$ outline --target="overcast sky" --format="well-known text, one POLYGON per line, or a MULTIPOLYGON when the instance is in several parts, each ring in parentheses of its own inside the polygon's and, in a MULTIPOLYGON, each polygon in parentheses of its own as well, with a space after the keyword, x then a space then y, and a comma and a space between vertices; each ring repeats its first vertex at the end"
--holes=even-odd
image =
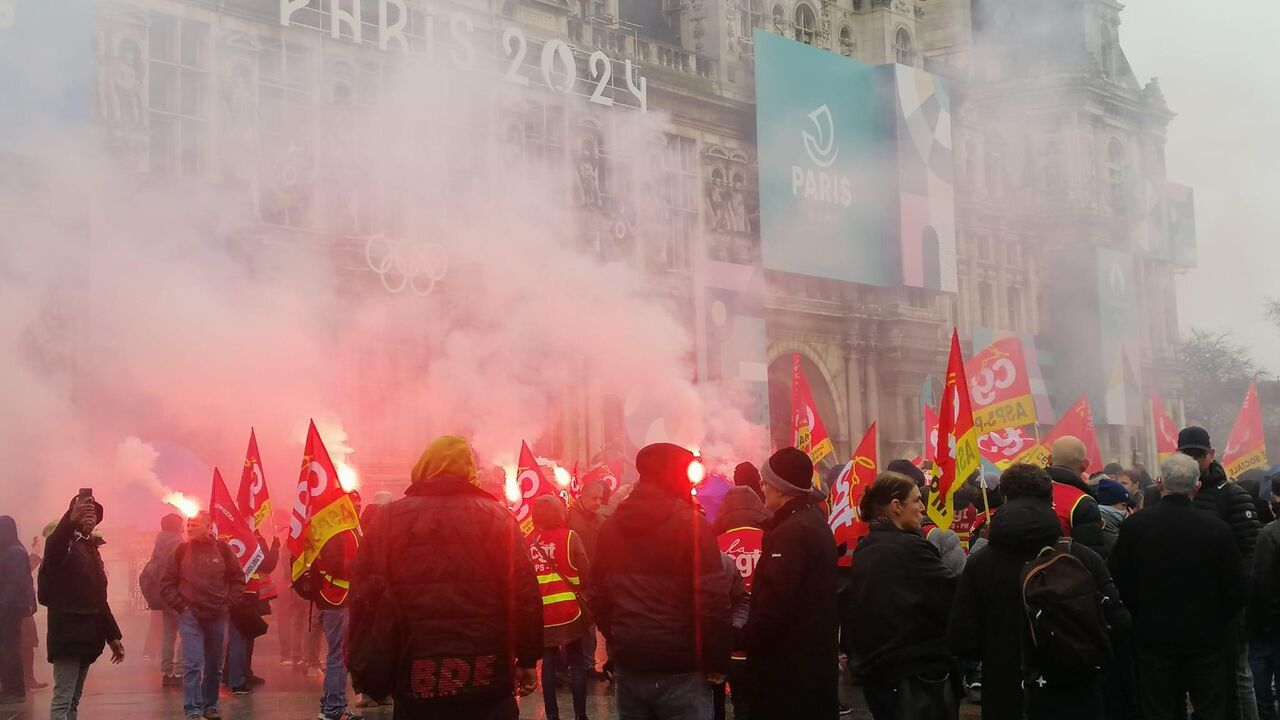
POLYGON ((1221 328, 1229 331, 1252 351, 1254 359, 1272 373, 1280 373, 1280 331, 1264 317, 1263 296, 1280 297, 1280 64, 1276 59, 1280 27, 1280 3, 1256 0, 1245 5, 1207 4, 1200 0, 1122 0, 1127 7, 1122 14, 1121 42, 1140 83, 1158 77, 1169 105, 1177 115, 1170 128, 1167 150, 1169 179, 1195 188, 1200 266, 1179 279, 1180 326, 1184 334, 1191 328, 1221 328))

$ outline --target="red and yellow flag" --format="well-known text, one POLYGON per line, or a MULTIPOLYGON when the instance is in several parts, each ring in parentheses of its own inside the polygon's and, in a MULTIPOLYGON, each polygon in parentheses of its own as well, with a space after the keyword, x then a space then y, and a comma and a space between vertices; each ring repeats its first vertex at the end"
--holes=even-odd
POLYGON ((1057 424, 1041 443, 1027 451, 1017 458, 1014 462, 1045 466, 1050 459, 1052 445, 1060 438, 1073 435, 1084 443, 1090 471, 1100 471, 1103 466, 1098 438, 1092 415, 1091 407, 1087 395, 1082 395, 1072 407, 1064 413, 1057 424))
POLYGON ((519 497, 511 496, 511 509, 523 533, 527 536, 533 532, 532 503, 538 496, 557 493, 555 487, 548 481, 527 444, 522 441, 517 471, 516 481, 519 491, 519 497))
MULTIPOLYGON (((829 516, 829 523, 837 544, 845 544, 850 551, 855 547, 859 539, 868 533, 868 522, 858 514, 859 505, 867 489, 873 483, 877 469, 876 438, 876 423, 873 422, 855 452, 851 461, 843 468, 832 489, 832 506, 829 516)), ((849 565, 849 558, 843 555, 839 560, 842 566, 849 565)))
POLYGON ((1256 380, 1248 389, 1240 412, 1222 457, 1223 466, 1229 478, 1235 479, 1250 469, 1265 467, 1268 461, 1266 451, 1264 429, 1257 393, 1256 380))
POLYGON ((1161 463, 1168 457, 1177 452, 1177 437, 1178 431, 1173 421, 1167 412, 1158 394, 1153 393, 1151 398, 1152 406, 1152 413, 1155 429, 1157 456, 1157 462, 1161 463))
POLYGON ((1008 428, 1022 427, 1036 423, 1036 410, 1021 340, 1015 336, 997 341, 972 357, 965 365, 975 423, 980 435, 1008 428))
POLYGON ((949 529, 954 519, 953 499, 955 495, 972 474, 981 468, 981 460, 977 443, 978 432, 974 422, 964 364, 957 332, 953 330, 950 357, 941 401, 938 439, 935 448, 937 472, 932 482, 930 494, 926 509, 929 518, 941 529, 949 529))
POLYGON ((287 546, 292 557, 291 580, 297 580, 317 558, 326 542, 340 532, 359 529, 359 520, 349 494, 344 491, 339 481, 336 469, 312 420, 309 427, 295 495, 287 546))
POLYGON ((252 576, 264 558, 264 552, 246 518, 240 513, 216 466, 213 476, 209 509, 214 531, 218 538, 228 543, 239 561, 246 580, 252 576))
POLYGON ((820 461, 833 453, 833 445, 818 414, 810 389, 801 369, 799 353, 793 355, 793 377, 792 392, 793 434, 794 446, 809 455, 815 467, 814 485, 819 486, 817 466, 820 461))
POLYGON ((260 530, 271 515, 271 502, 254 430, 252 428, 237 495, 237 504, 241 513, 245 516, 253 530, 260 530))

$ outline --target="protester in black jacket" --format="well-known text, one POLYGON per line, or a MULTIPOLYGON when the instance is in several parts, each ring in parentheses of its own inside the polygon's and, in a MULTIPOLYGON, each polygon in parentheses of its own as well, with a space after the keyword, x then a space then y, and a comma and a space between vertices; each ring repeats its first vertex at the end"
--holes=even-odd
POLYGON ((761 558, 753 577, 751 614, 745 632, 748 672, 753 690, 753 718, 836 718, 838 667, 836 587, 836 547, 826 514, 819 504, 824 494, 812 486, 813 466, 806 453, 787 447, 774 454, 760 469, 766 506, 773 514, 764 529, 761 558))
POLYGON ((853 619, 844 638, 847 655, 858 658, 860 674, 864 677, 866 700, 875 720, 941 720, 957 718, 958 702, 953 688, 951 655, 944 639, 956 581, 942 561, 938 550, 919 534, 925 510, 921 493, 914 480, 896 472, 880 473, 861 501, 861 517, 870 519, 870 531, 854 551, 849 587, 844 596, 846 617, 853 619))
MULTIPOLYGON (((1100 678, 1090 676, 1066 685, 1031 683, 1024 699, 1022 658, 1028 640, 1027 621, 1021 590, 1021 575, 1025 564, 1062 537, 1061 525, 1051 506, 1052 484, 1043 468, 1017 463, 1002 473, 1000 485, 1008 500, 993 517, 988 545, 970 556, 952 604, 947 634, 950 647, 961 658, 982 660, 982 696, 984 720, 1078 720, 1103 717, 1103 701, 1100 678)), ((1072 542, 1071 552, 1096 579, 1099 598, 1108 598, 1107 605, 1114 607, 1112 626, 1128 624, 1113 583, 1101 556, 1079 542, 1072 542)))
POLYGON ((1229 527, 1192 507, 1200 470, 1193 461, 1183 455, 1172 455, 1161 467, 1162 500, 1154 506, 1134 515, 1122 525, 1111 561, 1112 570, 1134 618, 1134 636, 1144 717, 1153 720, 1182 717, 1188 692, 1199 719, 1226 718, 1228 697, 1235 692, 1234 684, 1225 682, 1235 664, 1230 641, 1234 616, 1244 604, 1247 586, 1229 527))
POLYGON ((352 566, 348 658, 355 685, 373 696, 394 695, 394 720, 510 720, 518 715, 515 693, 527 695, 537 688, 536 666, 543 653, 542 599, 523 534, 508 509, 497 499, 479 488, 471 447, 462 437, 444 436, 431 443, 413 469, 406 497, 384 507, 366 535, 352 566))
POLYGON ((1054 493, 1055 512, 1073 540, 1083 544, 1105 558, 1106 554, 1100 510, 1089 486, 1082 477, 1088 468, 1086 447, 1082 441, 1072 436, 1064 436, 1053 443, 1048 475, 1055 484, 1054 493))
POLYGON ((51 709, 51 720, 69 720, 75 718, 89 667, 109 644, 112 652, 111 662, 118 664, 125 660, 121 632, 107 601, 107 577, 99 549, 104 541, 93 532, 104 516, 103 507, 92 498, 77 496, 47 540, 45 553, 38 575, 38 599, 48 610, 47 652, 54 669, 54 691, 51 709))
POLYGON ((31 573, 30 556, 18 536, 16 524, 11 516, 0 516, 0 686, 3 690, 0 700, 7 702, 21 702, 25 697, 24 672, 21 646, 23 622, 36 611, 36 599, 31 573))
MULTIPOLYGON (((1250 663, 1255 683, 1255 696, 1261 720, 1275 720, 1280 714, 1274 689, 1276 680, 1280 678, 1280 522, 1272 521, 1259 535, 1253 563, 1252 584, 1248 608, 1248 621, 1250 633, 1250 663)), ((1265 480, 1268 498, 1274 499, 1280 489, 1280 471, 1265 480)))
POLYGON ((723 683, 728 672, 731 640, 729 578, 725 573, 715 535, 693 505, 688 471, 696 457, 680 446, 662 443, 644 447, 637 455, 638 485, 601 527, 589 588, 589 603, 601 631, 608 642, 609 657, 614 666, 619 714, 655 718, 672 717, 673 708, 696 708, 704 716, 711 715, 712 695, 708 679, 723 683))

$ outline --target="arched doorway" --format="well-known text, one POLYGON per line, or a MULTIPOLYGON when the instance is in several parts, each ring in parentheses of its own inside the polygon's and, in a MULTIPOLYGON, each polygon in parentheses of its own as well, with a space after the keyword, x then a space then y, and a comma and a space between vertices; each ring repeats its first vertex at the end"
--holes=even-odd
MULTIPOLYGON (((772 361, 769 366, 768 382, 771 448, 776 449, 792 445, 792 400, 793 354, 788 352, 772 361)), ((801 370, 809 385, 819 415, 832 441, 837 447, 841 445, 843 423, 839 416, 834 396, 825 376, 813 361, 801 354, 800 359, 801 370)))

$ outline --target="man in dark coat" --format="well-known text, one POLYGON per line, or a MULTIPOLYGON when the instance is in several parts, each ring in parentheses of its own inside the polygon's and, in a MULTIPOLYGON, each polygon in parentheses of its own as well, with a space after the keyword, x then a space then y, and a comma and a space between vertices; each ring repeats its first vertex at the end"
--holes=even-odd
POLYGON ((753 579, 751 612, 744 634, 750 683, 754 690, 752 717, 828 720, 838 717, 838 668, 836 583, 837 557, 834 539, 820 504, 825 494, 812 486, 813 465, 805 453, 792 447, 777 451, 760 469, 766 508, 774 515, 765 525, 761 557, 753 579))
POLYGON ((1105 558, 1106 554, 1102 519, 1097 502, 1092 495, 1092 490, 1084 480, 1083 475, 1088 469, 1089 463, 1085 444, 1078 437, 1066 436, 1055 441, 1052 446, 1048 474, 1053 483, 1053 502, 1065 535, 1086 546, 1105 558))
MULTIPOLYGON (((1208 433, 1204 428, 1191 426, 1180 430, 1178 437, 1178 452, 1196 460, 1200 469, 1200 487, 1194 498, 1194 506, 1219 518, 1231 528, 1243 573, 1247 579, 1252 571, 1253 558, 1261 524, 1249 493, 1228 478, 1224 469, 1216 459, 1216 453, 1208 433)), ((1231 628, 1230 638, 1234 660, 1228 668, 1228 683, 1235 687, 1235 692, 1229 694, 1227 701, 1227 717, 1234 719, 1253 709, 1256 702, 1251 668, 1248 659, 1248 640, 1245 616, 1242 612, 1231 628)))
POLYGON ((228 543, 215 536, 210 514, 202 511, 187 521, 188 540, 175 549, 162 576, 160 591, 166 605, 178 613, 183 660, 184 711, 187 718, 219 718, 219 689, 230 610, 240 600, 245 588, 245 579, 241 564, 228 543))
MULTIPOLYGON (((152 609, 159 614, 160 627, 159 655, 163 686, 182 686, 182 674, 177 645, 178 623, 178 614, 169 607, 152 609)), ((169 513, 161 518, 160 529, 155 538, 151 560, 159 568, 167 567, 174 551, 183 541, 184 520, 179 514, 169 513)), ((149 634, 147 645, 151 648, 152 642, 149 634)), ((154 621, 149 630, 155 631, 154 621)))
POLYGON ((505 504, 479 488, 474 457, 465 438, 445 435, 432 442, 415 465, 405 497, 384 507, 369 528, 352 566, 348 658, 355 685, 371 695, 393 694, 395 720, 515 720, 519 714, 515 692, 526 695, 537 688, 536 666, 543 653, 542 598, 523 534, 505 504), (391 628, 378 624, 390 618, 391 628))
POLYGON ((0 702, 22 702, 25 698, 24 672, 21 646, 23 622, 37 610, 28 552, 18 536, 16 524, 11 516, 0 516, 0 686, 4 690, 0 697, 0 702))
MULTIPOLYGON (((1025 699, 1023 689, 1024 675, 1021 660, 1027 639, 1027 623, 1021 589, 1021 575, 1025 564, 1062 536, 1061 524, 1051 505, 1053 486, 1044 468, 1017 463, 1004 472, 999 483, 1007 499, 992 519, 988 545, 970 555, 953 601, 947 636, 953 652, 965 659, 982 660, 983 720, 1031 720, 1103 718, 1103 699, 1100 677, 1087 677, 1073 684, 1033 686, 1025 699)), ((1095 578, 1100 598, 1110 598, 1118 608, 1118 594, 1102 558, 1082 543, 1072 542, 1071 552, 1095 578)), ((1115 625, 1128 618, 1118 618, 1115 625)))
MULTIPOLYGON (((1250 633, 1250 663, 1255 683, 1255 694, 1261 720, 1275 720, 1279 715, 1274 688, 1275 679, 1280 678, 1280 522, 1272 521, 1264 529, 1257 540, 1252 573, 1252 583, 1248 605, 1248 625, 1250 633)), ((1265 480, 1265 490, 1268 498, 1274 501, 1280 489, 1280 471, 1265 480)))
MULTIPOLYGON (((567 527, 580 538, 587 557, 591 559, 595 555, 601 523, 600 511, 608 488, 603 480, 594 479, 585 483, 579 496, 573 502, 568 511, 567 527)), ((588 675, 599 676, 596 668, 597 640, 595 624, 588 627, 583 640, 583 649, 588 665, 588 675)))
POLYGON ((1198 719, 1207 720, 1225 719, 1229 696, 1236 688, 1224 681, 1236 661, 1231 654, 1230 629, 1246 598, 1246 581, 1229 527, 1193 507, 1193 498, 1199 483, 1199 469, 1192 459, 1176 453, 1162 463, 1160 483, 1164 494, 1160 502, 1124 522, 1109 564, 1134 618, 1134 635, 1143 715, 1150 720, 1184 717, 1186 697, 1189 693, 1198 719))
POLYGON ((635 457, 639 480, 631 494, 602 525, 587 596, 599 628, 608 642, 610 661, 614 664, 618 712, 621 718, 641 717, 657 720, 701 720, 712 715, 712 692, 708 681, 724 683, 729 668, 730 646, 730 580, 724 571, 715 534, 694 507, 688 471, 695 458, 691 452, 676 445, 661 443, 645 447, 635 457))
POLYGON ((48 610, 47 652, 54 669, 54 691, 51 706, 51 720, 75 720, 89 667, 109 644, 112 652, 111 662, 119 664, 125 659, 122 635, 107 601, 107 579, 99 548, 104 541, 93 533, 103 517, 103 507, 92 498, 77 496, 46 541, 46 550, 38 575, 38 599, 48 610))

